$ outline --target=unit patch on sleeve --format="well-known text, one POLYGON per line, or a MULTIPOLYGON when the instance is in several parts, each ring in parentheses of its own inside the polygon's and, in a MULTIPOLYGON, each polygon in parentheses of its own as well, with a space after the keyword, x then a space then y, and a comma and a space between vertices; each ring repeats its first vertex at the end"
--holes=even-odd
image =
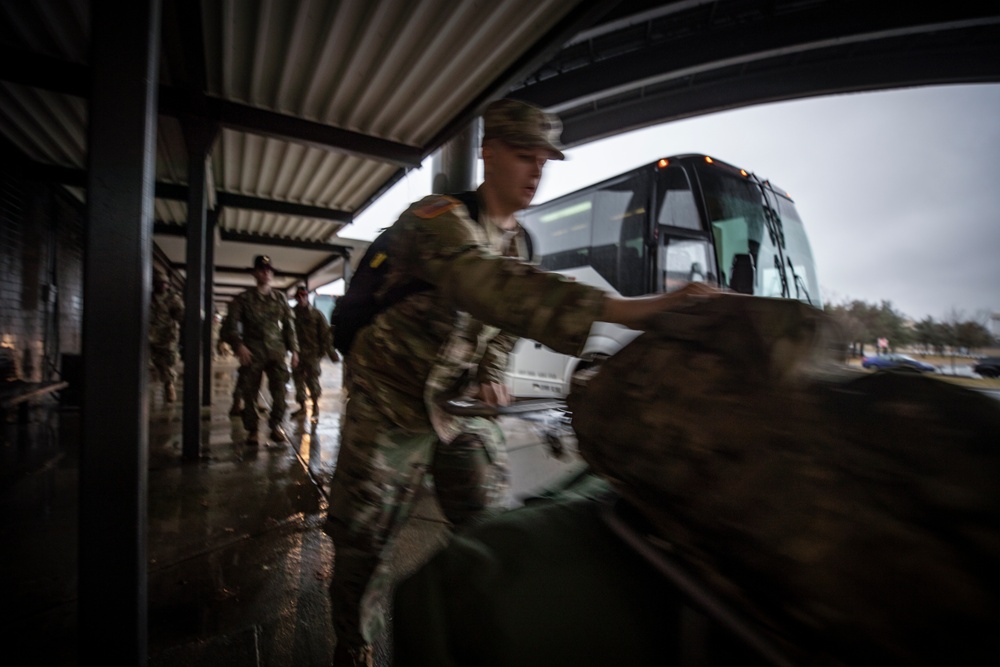
POLYGON ((414 214, 418 217, 425 219, 433 218, 456 207, 461 203, 456 199, 446 196, 441 196, 435 200, 415 210, 414 214))

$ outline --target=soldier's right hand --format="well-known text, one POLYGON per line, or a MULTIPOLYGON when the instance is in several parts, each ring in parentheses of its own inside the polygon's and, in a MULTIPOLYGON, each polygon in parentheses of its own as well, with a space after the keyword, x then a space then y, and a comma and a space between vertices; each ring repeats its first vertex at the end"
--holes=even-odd
POLYGON ((679 309, 698 301, 716 298, 724 294, 721 290, 704 283, 691 282, 676 290, 668 293, 629 298, 608 295, 605 299, 603 312, 599 319, 602 321, 620 324, 638 330, 643 329, 651 316, 660 313, 679 309))

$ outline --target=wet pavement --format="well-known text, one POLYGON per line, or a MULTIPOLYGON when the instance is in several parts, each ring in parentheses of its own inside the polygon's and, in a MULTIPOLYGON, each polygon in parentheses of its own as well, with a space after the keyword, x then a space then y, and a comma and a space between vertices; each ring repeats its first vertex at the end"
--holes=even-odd
MULTIPOLYGON (((216 665, 296 666, 330 666, 335 642, 329 619, 328 584, 332 570, 333 547, 323 528, 329 482, 335 467, 342 400, 341 365, 323 360, 323 392, 317 424, 306 416, 284 420, 291 443, 247 449, 241 419, 228 416, 236 363, 230 358, 215 362, 212 407, 205 411, 203 461, 181 462, 181 402, 164 404, 160 384, 151 382, 148 497, 148 664, 157 667, 216 665)), ((35 403, 22 420, 10 414, 3 425, 0 476, 0 566, 2 573, 2 635, 7 655, 22 656, 5 664, 76 665, 77 509, 79 410, 50 396, 35 403)), ((572 456, 564 460, 554 457, 544 438, 552 423, 530 418, 502 417, 508 440, 514 486, 511 504, 578 465, 572 456)), ((392 564, 397 577, 404 577, 447 541, 450 532, 431 494, 426 490, 402 535, 392 564)), ((376 646, 376 665, 391 666, 391 617, 388 631, 376 646)), ((289 384, 289 413, 298 408, 289 384)), ((262 410, 262 436, 267 413, 262 410)))

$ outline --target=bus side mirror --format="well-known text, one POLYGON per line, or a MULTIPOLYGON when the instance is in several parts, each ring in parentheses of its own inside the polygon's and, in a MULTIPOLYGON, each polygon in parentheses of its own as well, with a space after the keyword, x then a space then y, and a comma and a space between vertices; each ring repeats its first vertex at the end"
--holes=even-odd
POLYGON ((744 294, 752 295, 755 278, 755 269, 753 259, 750 254, 743 253, 734 255, 730 276, 729 286, 733 291, 744 294))

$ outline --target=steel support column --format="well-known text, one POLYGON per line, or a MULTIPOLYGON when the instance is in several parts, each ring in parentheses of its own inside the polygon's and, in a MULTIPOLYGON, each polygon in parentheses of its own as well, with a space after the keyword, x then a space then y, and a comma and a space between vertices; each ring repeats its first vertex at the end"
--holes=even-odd
POLYGON ((215 318, 214 287, 214 274, 216 235, 216 228, 218 217, 218 209, 213 209, 207 212, 206 221, 206 236, 208 242, 205 248, 204 281, 204 301, 206 315, 202 331, 203 344, 202 349, 202 390, 201 405, 205 408, 211 407, 212 391, 212 365, 215 343, 214 334, 215 318))
POLYGON ((160 23, 160 0, 148 0, 125 3, 96 0, 90 4, 92 86, 89 104, 87 202, 87 217, 84 246, 83 379, 79 481, 79 660, 81 664, 146 665, 148 655, 147 566, 148 430, 148 333, 152 267, 153 204, 160 23))
POLYGON ((184 369, 182 435, 182 458, 186 461, 197 461, 201 455, 201 405, 203 330, 207 314, 205 269, 208 238, 206 180, 210 150, 216 134, 216 128, 203 120, 192 118, 183 125, 189 156, 188 184, 185 298, 185 320, 183 330, 184 349, 183 354, 184 369))
POLYGON ((443 193, 458 192, 477 189, 476 170, 480 140, 480 122, 477 117, 465 129, 441 147, 432 157, 432 168, 433 172, 432 189, 434 193, 443 193))

